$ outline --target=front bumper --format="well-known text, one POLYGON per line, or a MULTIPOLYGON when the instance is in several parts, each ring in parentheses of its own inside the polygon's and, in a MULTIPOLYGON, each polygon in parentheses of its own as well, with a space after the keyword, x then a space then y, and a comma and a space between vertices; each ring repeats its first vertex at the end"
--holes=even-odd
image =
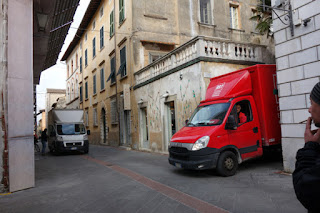
POLYGON ((169 159, 168 159, 170 164, 179 168, 197 170, 202 170, 216 168, 216 166, 218 159, 220 153, 218 149, 212 148, 207 147, 197 151, 191 151, 185 148, 181 147, 170 147, 169 150, 169 159))
POLYGON ((65 144, 61 141, 56 141, 55 144, 55 150, 59 152, 79 151, 83 151, 84 152, 88 150, 89 146, 89 141, 87 140, 85 140, 83 144, 83 146, 81 142, 70 142, 66 143, 66 146, 63 145, 65 144))

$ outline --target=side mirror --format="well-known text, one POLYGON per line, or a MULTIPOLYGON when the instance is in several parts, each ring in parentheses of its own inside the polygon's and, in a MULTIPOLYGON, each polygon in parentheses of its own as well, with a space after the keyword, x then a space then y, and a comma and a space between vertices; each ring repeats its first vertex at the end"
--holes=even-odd
POLYGON ((87 130, 87 135, 90 135, 90 130, 87 130))
POLYGON ((226 124, 225 129, 230 130, 236 130, 237 128, 237 123, 235 117, 233 115, 229 115, 231 116, 228 116, 226 124))
POLYGON ((189 121, 189 119, 188 119, 186 121, 185 119, 185 124, 186 126, 189 121))

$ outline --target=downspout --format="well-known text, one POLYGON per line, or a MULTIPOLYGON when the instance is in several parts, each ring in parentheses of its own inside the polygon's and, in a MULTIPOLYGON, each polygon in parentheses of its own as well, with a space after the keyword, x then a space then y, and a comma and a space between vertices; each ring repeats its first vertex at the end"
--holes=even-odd
POLYGON ((9 185, 9 176, 8 153, 8 147, 7 124, 7 84, 8 70, 7 57, 8 49, 7 51, 8 41, 8 0, 2 0, 1 9, 0 7, 1 12, 1 16, 2 21, 1 28, 2 33, 0 38, 0 42, 2 47, 0 58, 1 62, 1 68, 2 70, 0 74, 0 90, 1 94, 0 101, 0 117, 1 121, 0 138, 0 153, 2 153, 2 158, 0 158, 0 169, 1 173, 0 180, 0 191, 8 191, 9 185))

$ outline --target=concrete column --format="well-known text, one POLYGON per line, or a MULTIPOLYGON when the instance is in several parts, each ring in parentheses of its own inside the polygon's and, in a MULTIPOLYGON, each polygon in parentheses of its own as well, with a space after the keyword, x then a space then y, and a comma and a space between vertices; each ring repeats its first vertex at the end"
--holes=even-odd
POLYGON ((33 136, 33 36, 33 0, 10 0, 8 3, 8 74, 7 82, 8 90, 8 134, 9 156, 9 189, 11 192, 33 187, 35 182, 33 136))

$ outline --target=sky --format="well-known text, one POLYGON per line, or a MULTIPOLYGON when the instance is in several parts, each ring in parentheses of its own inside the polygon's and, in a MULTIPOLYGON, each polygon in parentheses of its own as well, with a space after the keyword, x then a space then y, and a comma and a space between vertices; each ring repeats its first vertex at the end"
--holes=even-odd
MULTIPOLYGON (((59 55, 59 58, 56 65, 49 68, 42 72, 40 78, 40 84, 36 87, 37 95, 37 112, 42 109, 45 109, 45 102, 46 90, 47 88, 60 89, 66 89, 66 67, 65 63, 60 61, 65 51, 68 47, 70 43, 73 39, 79 25, 90 1, 91 0, 80 0, 80 3, 76 11, 74 18, 74 22, 72 23, 65 41, 61 51, 59 55)), ((37 120, 42 119, 39 115, 37 120)))

